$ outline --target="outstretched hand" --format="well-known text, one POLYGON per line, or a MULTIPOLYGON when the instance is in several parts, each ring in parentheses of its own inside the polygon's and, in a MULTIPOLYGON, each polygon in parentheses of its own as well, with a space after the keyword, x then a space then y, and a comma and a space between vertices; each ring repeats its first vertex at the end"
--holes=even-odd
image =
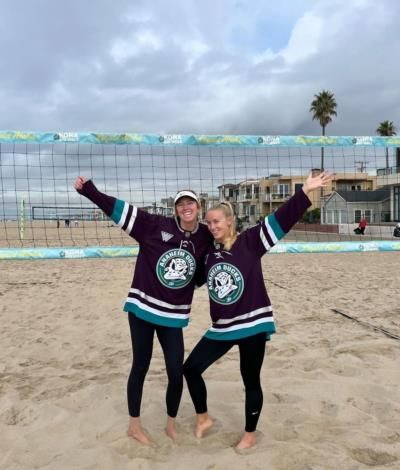
POLYGON ((84 184, 87 180, 86 178, 82 176, 78 176, 75 181, 74 186, 74 188, 78 191, 82 190, 84 184))
POLYGON ((332 181, 333 175, 325 172, 323 172, 313 177, 311 172, 303 186, 303 191, 307 194, 315 190, 320 188, 325 187, 332 181))

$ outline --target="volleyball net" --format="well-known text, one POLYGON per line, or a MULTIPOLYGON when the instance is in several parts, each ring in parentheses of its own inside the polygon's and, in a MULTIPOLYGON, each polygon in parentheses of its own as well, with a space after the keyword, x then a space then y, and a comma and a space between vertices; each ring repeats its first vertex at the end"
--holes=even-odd
POLYGON ((316 136, 166 135, 54 132, 47 133, 0 131, 0 259, 63 258, 133 256, 138 253, 138 246, 92 203, 78 194, 73 187, 75 178, 80 175, 91 178, 100 190, 152 213, 168 216, 174 216, 173 198, 178 190, 190 188, 199 194, 203 214, 219 201, 228 200, 234 205, 239 228, 245 231, 282 204, 302 186, 310 171, 317 173, 323 168, 335 175, 331 185, 311 195, 312 206, 290 233, 272 251, 277 253, 290 252, 388 251, 400 249, 400 238, 395 236, 395 226, 400 220, 400 138, 361 136, 326 137, 316 136), (363 233, 356 233, 361 221, 367 221, 363 233))

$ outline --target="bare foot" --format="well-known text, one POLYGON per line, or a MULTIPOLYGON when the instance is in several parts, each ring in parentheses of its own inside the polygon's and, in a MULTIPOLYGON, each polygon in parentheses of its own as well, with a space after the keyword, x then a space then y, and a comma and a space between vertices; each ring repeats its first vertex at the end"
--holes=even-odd
POLYGON ((173 440, 175 440, 177 436, 176 423, 176 419, 168 416, 167 418, 167 422, 166 426, 165 431, 168 437, 169 437, 173 440))
POLYGON ((143 430, 141 424, 140 419, 139 417, 135 418, 131 417, 130 420, 129 427, 127 433, 129 437, 131 437, 139 442, 144 445, 150 445, 151 443, 150 439, 146 436, 143 430))
POLYGON ((198 438, 202 438, 205 432, 210 429, 213 425, 214 423, 212 419, 208 414, 209 413, 202 413, 204 414, 199 414, 197 415, 197 419, 195 431, 195 436, 198 438))
POLYGON ((255 446, 256 444, 256 437, 254 432, 245 432, 240 441, 236 446, 236 450, 241 450, 248 449, 255 446))

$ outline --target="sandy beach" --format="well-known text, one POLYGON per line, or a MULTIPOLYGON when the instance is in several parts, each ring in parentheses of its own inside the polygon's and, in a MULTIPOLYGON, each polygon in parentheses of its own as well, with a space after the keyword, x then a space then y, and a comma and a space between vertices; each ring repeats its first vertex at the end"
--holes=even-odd
MULTIPOLYGON (((145 385, 142 412, 143 424, 155 443, 146 448, 126 436, 128 417, 126 402, 126 382, 131 363, 131 352, 127 318, 121 307, 130 285, 135 259, 104 259, 25 261, 4 261, 0 263, 0 353, 0 469, 16 470, 35 469, 61 470, 82 469, 174 469, 347 470, 400 468, 400 341, 383 334, 380 327, 400 337, 400 297, 398 293, 400 252, 387 253, 267 255, 264 259, 264 276, 274 307, 278 331, 268 346, 262 373, 264 408, 259 422, 257 447, 240 455, 233 449, 244 427, 244 394, 240 377, 238 352, 235 348, 205 373, 209 394, 209 410, 216 421, 214 429, 200 441, 193 436, 194 412, 186 386, 178 418, 179 436, 175 444, 164 434, 165 414, 164 400, 166 377, 162 354, 156 340, 152 363, 145 385), (364 325, 332 311, 340 311, 370 325, 364 325)), ((187 355, 209 324, 207 292, 204 287, 195 293, 192 321, 184 333, 187 355)))

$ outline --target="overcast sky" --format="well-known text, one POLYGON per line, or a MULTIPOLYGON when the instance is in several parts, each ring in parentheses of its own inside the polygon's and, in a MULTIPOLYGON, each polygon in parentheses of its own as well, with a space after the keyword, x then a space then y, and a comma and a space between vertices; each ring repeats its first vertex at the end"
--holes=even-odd
POLYGON ((396 0, 291 0, 272 1, 260 0, 113 0, 84 1, 80 0, 0 0, 0 97, 1 103, 0 130, 79 131, 209 134, 233 133, 242 134, 320 134, 319 123, 311 121, 309 109, 314 94, 326 88, 336 95, 338 118, 328 126, 327 133, 333 135, 373 135, 380 121, 387 119, 400 126, 399 58, 400 54, 400 2, 396 0))

